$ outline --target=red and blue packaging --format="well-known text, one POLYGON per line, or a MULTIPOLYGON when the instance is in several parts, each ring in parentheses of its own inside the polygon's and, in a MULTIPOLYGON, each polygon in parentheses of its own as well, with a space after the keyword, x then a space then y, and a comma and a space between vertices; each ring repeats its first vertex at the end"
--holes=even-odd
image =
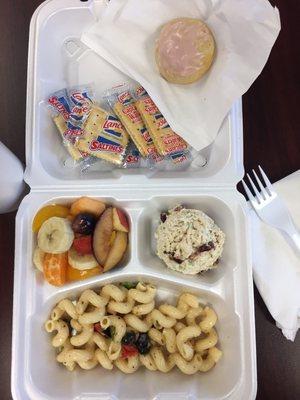
POLYGON ((86 153, 81 151, 76 148, 76 143, 79 137, 83 136, 83 126, 90 112, 93 102, 93 98, 94 96, 92 87, 87 85, 83 85, 66 89, 62 89, 50 95, 47 101, 47 105, 49 109, 54 122, 58 129, 63 139, 63 142, 72 158, 76 161, 78 161, 89 156, 86 153))

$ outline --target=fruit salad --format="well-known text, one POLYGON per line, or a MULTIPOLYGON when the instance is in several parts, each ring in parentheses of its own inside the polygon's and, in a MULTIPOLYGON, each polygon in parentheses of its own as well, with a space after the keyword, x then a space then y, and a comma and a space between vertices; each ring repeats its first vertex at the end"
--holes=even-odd
POLYGON ((126 252, 128 243, 129 224, 125 213, 120 209, 88 197, 80 197, 69 206, 61 205, 48 205, 39 210, 33 221, 32 228, 37 240, 37 244, 33 256, 33 262, 37 269, 43 272, 46 281, 55 286, 61 286, 68 282, 85 279, 107 271, 118 265, 126 252))

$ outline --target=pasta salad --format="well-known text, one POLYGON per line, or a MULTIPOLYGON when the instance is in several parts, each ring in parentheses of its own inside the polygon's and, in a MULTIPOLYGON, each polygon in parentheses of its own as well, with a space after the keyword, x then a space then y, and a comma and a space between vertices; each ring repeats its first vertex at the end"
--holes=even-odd
POLYGON ((185 374, 192 374, 209 371, 221 359, 222 351, 217 348, 218 337, 215 327, 217 316, 214 310, 208 306, 201 306, 197 297, 189 293, 183 293, 178 297, 176 306, 165 303, 159 304, 155 302, 156 288, 153 284, 138 282, 126 282, 118 285, 110 284, 105 285, 98 291, 88 289, 83 292, 77 300, 63 299, 54 307, 45 325, 45 330, 53 335, 51 340, 52 346, 56 348, 57 352, 56 360, 72 372, 76 366, 88 370, 99 365, 106 369, 111 370, 115 367, 125 373, 132 373, 138 370, 142 366, 151 371, 169 372, 175 367, 185 374))

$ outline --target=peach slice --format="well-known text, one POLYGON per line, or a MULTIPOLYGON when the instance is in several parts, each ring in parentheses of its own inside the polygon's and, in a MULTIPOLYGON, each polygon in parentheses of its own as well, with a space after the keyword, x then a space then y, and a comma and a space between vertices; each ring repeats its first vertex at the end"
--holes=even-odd
POLYGON ((102 202, 88 197, 82 197, 72 203, 70 210, 71 215, 76 215, 80 213, 90 213, 98 217, 103 213, 106 207, 105 203, 102 202))
POLYGON ((128 233, 129 231, 129 226, 127 218, 124 212, 121 210, 117 208, 113 208, 113 225, 115 230, 128 233))
POLYGON ((32 228, 34 233, 37 233, 41 227, 44 222, 48 219, 52 217, 58 217, 65 218, 68 216, 69 212, 69 208, 59 204, 50 204, 40 209, 35 216, 33 221, 32 228))
POLYGON ((116 236, 110 251, 104 265, 103 273, 111 269, 117 265, 122 258, 127 248, 127 245, 128 237, 127 233, 121 231, 117 231, 116 236))
POLYGON ((113 231, 113 212, 111 206, 104 211, 104 212, 97 223, 95 227, 93 238, 93 248, 94 254, 96 258, 100 265, 104 265, 109 253, 112 246, 112 242, 111 239, 113 231))

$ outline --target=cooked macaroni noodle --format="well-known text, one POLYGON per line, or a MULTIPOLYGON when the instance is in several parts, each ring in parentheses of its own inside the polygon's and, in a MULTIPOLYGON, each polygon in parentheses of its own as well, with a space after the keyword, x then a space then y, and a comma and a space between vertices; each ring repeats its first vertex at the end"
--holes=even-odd
POLYGON ((144 365, 147 369, 152 371, 156 371, 157 369, 156 365, 151 355, 149 354, 145 354, 147 355, 139 355, 139 359, 142 365, 144 365))
POLYGON ((170 353, 175 353, 177 350, 176 337, 176 333, 174 329, 170 328, 165 328, 164 330, 163 328, 162 337, 163 343, 166 347, 167 351, 170 353))
POLYGON ((183 328, 187 326, 185 324, 181 322, 177 322, 174 327, 174 329, 176 332, 177 333, 183 328))
POLYGON ((199 324, 200 327, 203 332, 207 333, 213 328, 217 321, 217 316, 215 312, 212 308, 208 307, 205 307, 202 313, 203 318, 202 318, 200 323, 199 324))
POLYGON ((68 326, 66 322, 62 320, 48 320, 45 325, 45 328, 47 332, 52 333, 53 331, 57 331, 57 334, 53 337, 52 342, 53 347, 58 347, 62 346, 69 337, 69 330, 68 326))
POLYGON ((88 370, 95 368, 98 364, 98 360, 94 354, 93 358, 87 361, 78 361, 78 365, 83 369, 88 370))
POLYGON ((174 366, 175 365, 174 361, 170 356, 166 359, 161 349, 157 347, 153 347, 150 351, 150 354, 152 357, 158 370, 165 373, 170 371, 174 366))
POLYGON ((205 350, 209 349, 213 347, 217 344, 218 340, 218 337, 216 332, 214 328, 213 328, 207 333, 206 337, 198 339, 195 344, 195 349, 197 352, 201 352, 205 350))
POLYGON ((200 316, 201 316, 203 311, 202 307, 196 307, 198 308, 193 308, 189 309, 186 315, 186 321, 188 325, 197 325, 196 319, 200 316))
POLYGON ((112 362, 107 355, 105 351, 99 348, 95 351, 95 355, 99 363, 102 367, 106 369, 111 370, 113 369, 113 364, 112 362))
POLYGON ((149 338, 155 342, 156 342, 162 346, 164 345, 164 341, 162 332, 155 328, 151 328, 148 332, 148 334, 149 338))
POLYGON ((112 314, 116 313, 123 314, 127 314, 131 312, 133 308, 134 304, 134 300, 130 298, 129 298, 127 302, 122 302, 110 301, 107 306, 107 311, 112 314))
POLYGON ((104 330, 112 326, 115 328, 114 341, 119 343, 125 334, 126 330, 126 324, 124 320, 121 317, 117 316, 110 315, 110 316, 107 315, 102 318, 100 322, 101 326, 104 330))
POLYGON ((99 348, 100 349, 105 352, 107 351, 109 346, 108 339, 107 339, 103 336, 98 333, 94 332, 92 336, 92 339, 94 342, 99 348))
POLYGON ((199 366, 199 371, 203 372, 207 372, 209 370, 214 367, 214 366, 220 359, 222 355, 222 352, 218 349, 215 347, 208 349, 208 353, 206 357, 204 358, 202 363, 200 367, 199 366))
POLYGON ((118 358, 115 362, 115 365, 123 372, 127 374, 133 373, 134 372, 138 369, 139 365, 139 360, 138 356, 133 356, 127 359, 118 358))
POLYGON ((154 299, 156 291, 156 288, 152 285, 144 285, 139 283, 136 288, 137 289, 130 289, 128 293, 128 297, 133 299, 138 302, 144 304, 149 303, 154 299))
POLYGON ((124 321, 125 319, 126 324, 138 332, 146 332, 149 330, 150 324, 147 323, 147 321, 145 321, 132 314, 128 314, 124 316, 124 321))
POLYGON ((98 361, 95 355, 95 345, 93 341, 90 341, 87 345, 85 349, 86 350, 91 352, 92 355, 93 353, 93 358, 90 359, 86 361, 78 361, 78 365, 83 369, 88 370, 95 368, 95 367, 98 363, 98 361))
POLYGON ((181 371, 182 372, 189 375, 194 374, 199 371, 199 369, 202 365, 203 362, 201 356, 198 354, 195 355, 191 361, 188 361, 183 358, 179 353, 175 353, 170 356, 172 360, 181 371))
POLYGON ((86 312, 79 316, 78 321, 81 325, 88 324, 96 323, 98 322, 104 317, 105 313, 105 307, 103 306, 99 306, 101 307, 95 307, 93 311, 86 312))
POLYGON ((69 362, 67 363, 74 362, 82 362, 87 361, 93 358, 94 355, 92 351, 83 349, 77 349, 73 348, 65 352, 63 362, 69 362))
POLYGON ((92 324, 87 324, 89 325, 83 325, 82 330, 79 334, 72 337, 71 336, 70 343, 74 346, 78 347, 82 346, 88 342, 92 337, 94 329, 92 324))
POLYGON ((178 299, 177 308, 182 310, 185 312, 187 312, 189 308, 197 308, 199 304, 197 297, 189 293, 182 293, 178 299))
POLYGON ((146 315, 150 313, 154 308, 155 306, 155 302, 153 301, 150 302, 145 304, 140 304, 133 307, 132 312, 134 315, 139 316, 146 315))
POLYGON ((119 356, 121 352, 121 345, 120 343, 112 342, 109 345, 107 353, 108 358, 112 361, 117 359, 119 356))
POLYGON ((179 320, 184 318, 186 314, 186 312, 181 309, 178 308, 168 304, 164 304, 159 307, 159 311, 167 316, 171 317, 172 318, 179 319, 179 320))
POLYGON ((178 332, 176 337, 176 341, 177 347, 180 353, 184 359, 189 361, 193 358, 194 352, 193 346, 187 342, 192 339, 197 337, 201 335, 201 331, 200 327, 196 326, 187 326, 178 332))
POLYGON ((149 315, 151 316, 150 321, 152 321, 153 325, 156 327, 170 328, 174 326, 176 324, 176 320, 175 318, 164 315, 162 312, 156 309, 154 309, 149 315))
POLYGON ((65 313, 69 315, 72 319, 77 319, 78 317, 78 313, 77 315, 76 309, 73 303, 68 299, 63 299, 63 300, 58 303, 58 304, 53 310, 51 314, 51 319, 53 320, 57 320, 61 318, 65 313))
POLYGON ((68 362, 66 360, 65 356, 68 351, 72 349, 73 349, 73 347, 70 343, 70 341, 68 338, 63 345, 61 351, 57 356, 56 359, 58 362, 63 364, 69 371, 73 371, 76 366, 76 364, 74 361, 68 362))
POLYGON ((83 314, 88 306, 90 304, 94 306, 95 307, 99 307, 104 306, 107 304, 108 300, 104 297, 97 295, 97 293, 92 290, 87 289, 83 292, 78 301, 76 305, 76 310, 78 314, 83 314))
POLYGON ((126 293, 116 285, 108 284, 110 285, 106 285, 102 288, 101 293, 102 296, 108 298, 108 299, 111 298, 116 301, 118 302, 122 302, 124 301, 126 297, 126 293))
POLYGON ((82 330, 82 325, 78 322, 79 321, 75 319, 71 319, 70 322, 70 326, 75 330, 78 332, 81 332, 82 330))

